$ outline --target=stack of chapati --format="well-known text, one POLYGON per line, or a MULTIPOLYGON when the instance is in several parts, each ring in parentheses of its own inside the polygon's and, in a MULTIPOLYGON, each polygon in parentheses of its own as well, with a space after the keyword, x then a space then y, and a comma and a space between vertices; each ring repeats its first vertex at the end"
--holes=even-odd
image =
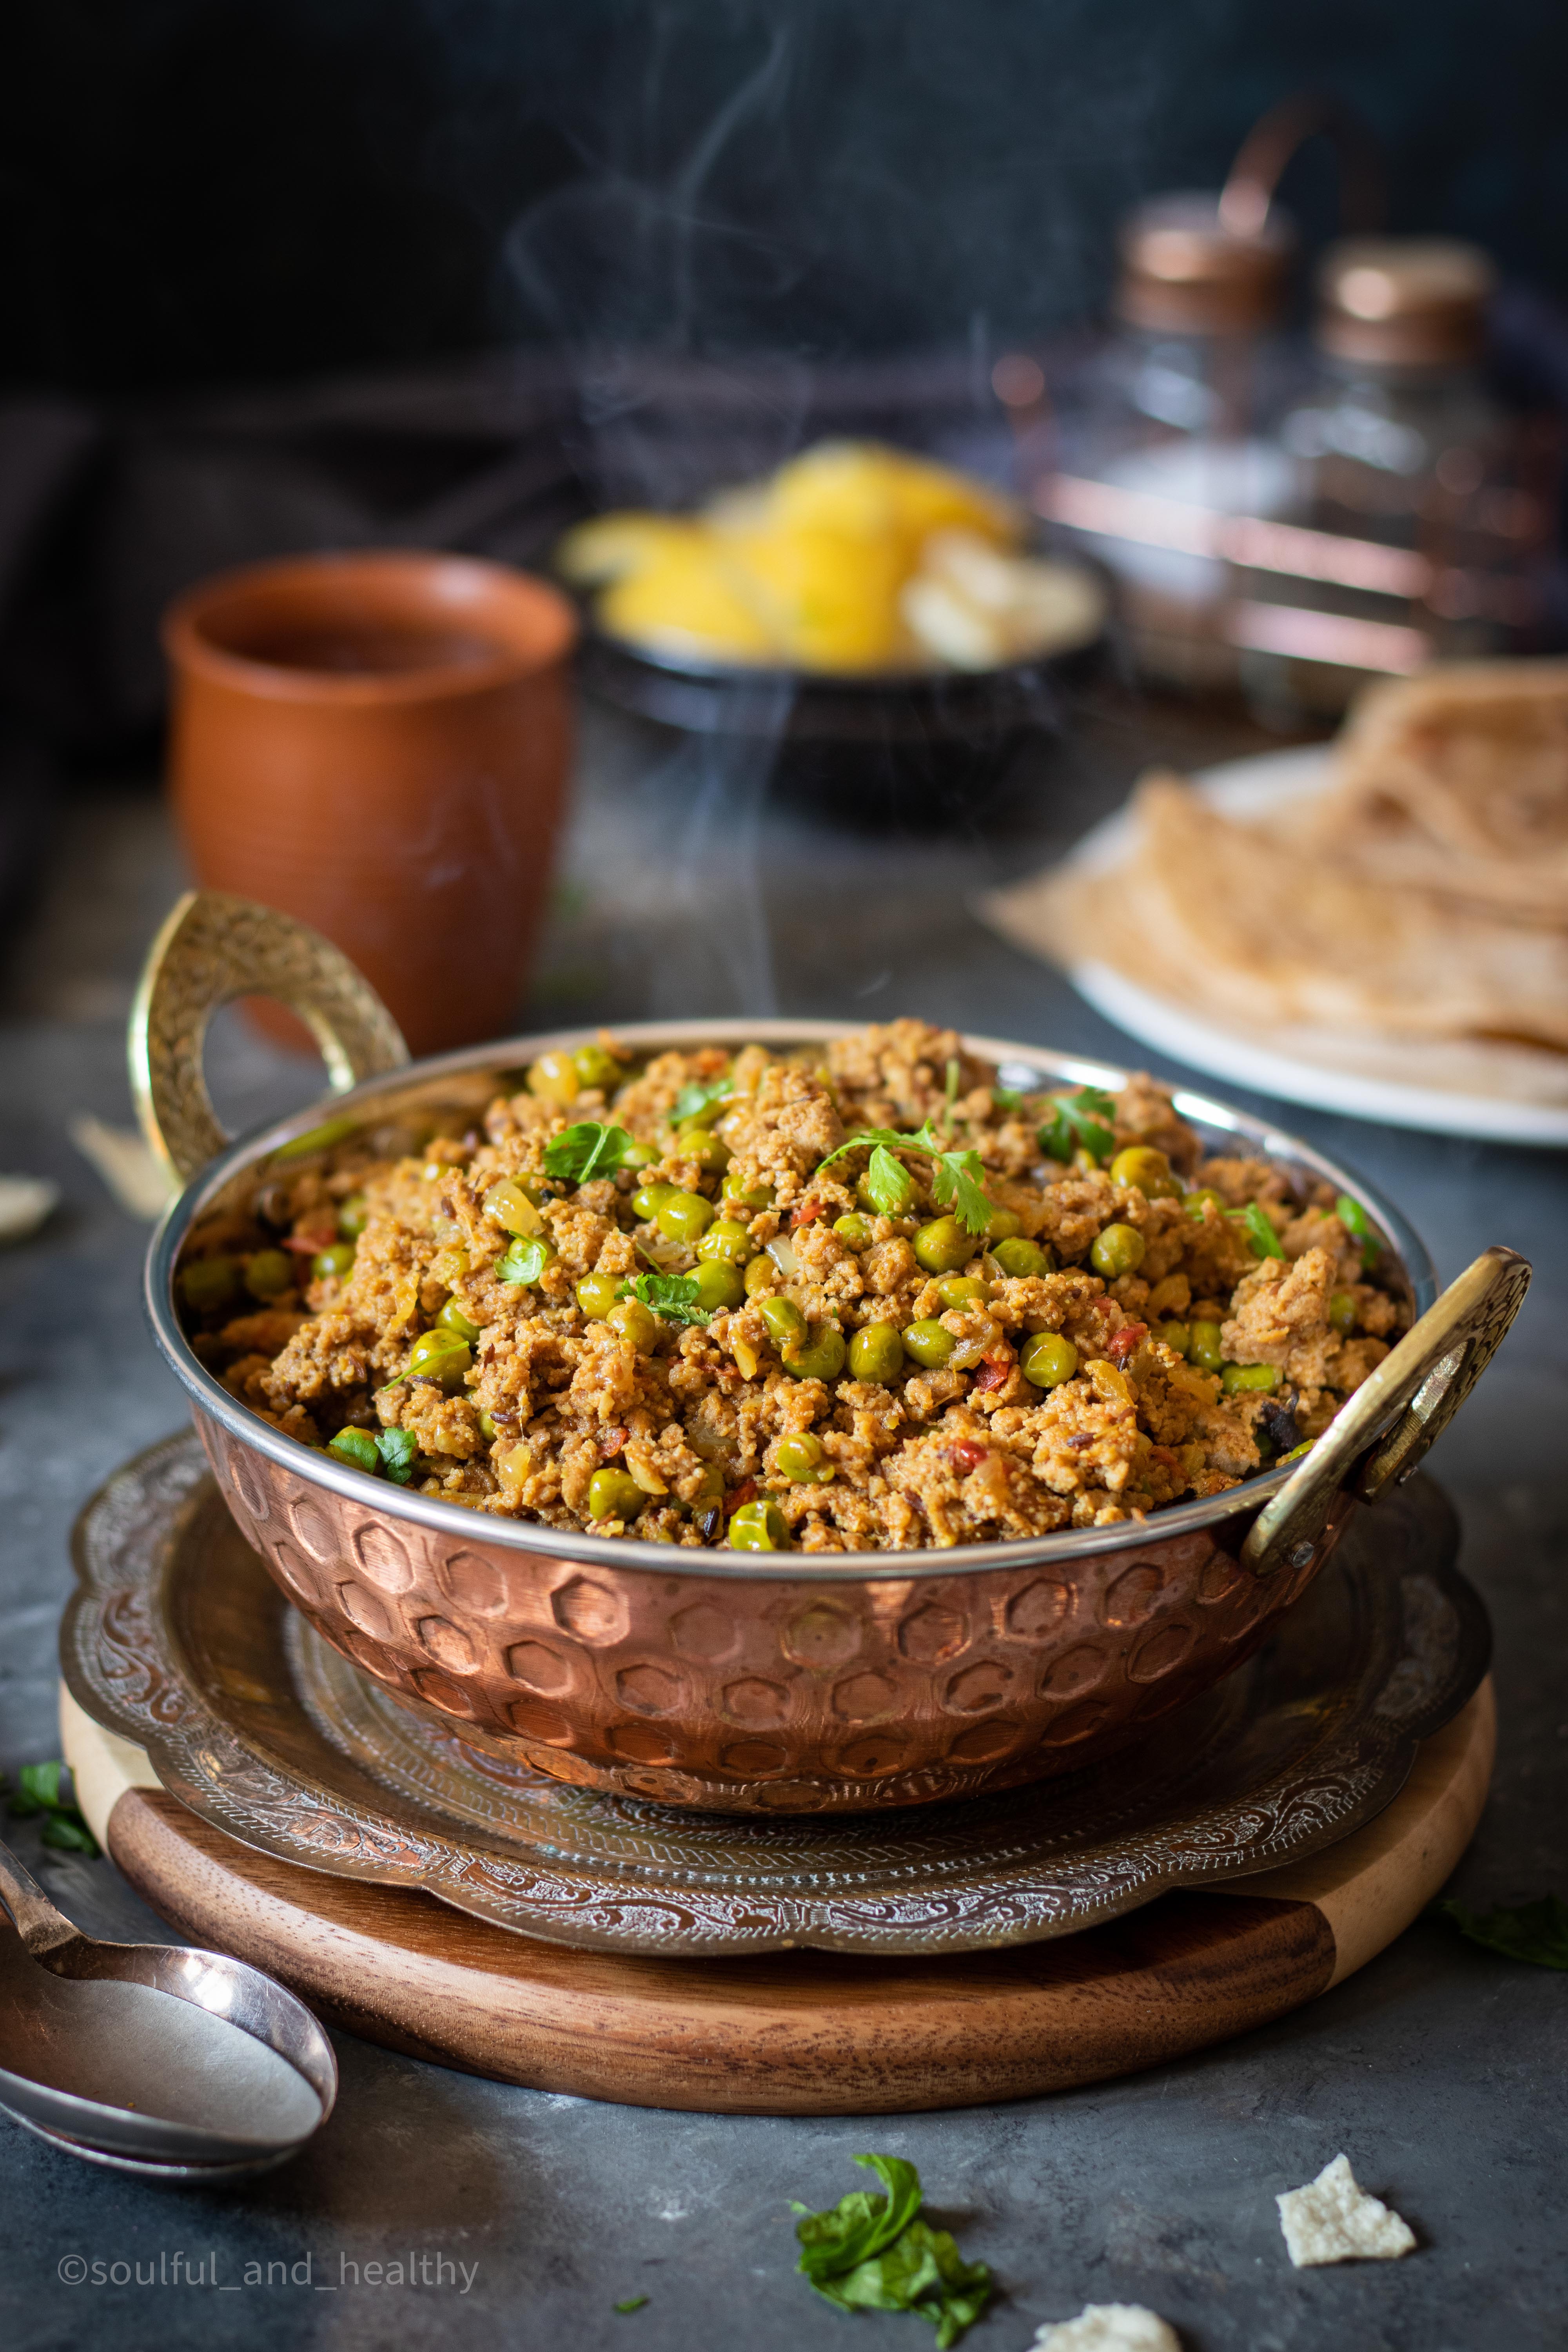
POLYGON ((1246 823, 1225 814, 1177 776, 1150 774, 1134 794, 1131 854, 1110 871, 1073 864, 990 899, 989 918, 1015 941, 1069 966, 1095 961, 1248 1039, 1321 1063, 1423 1085, 1555 1103, 1568 1100, 1568 661, 1459 666, 1370 689, 1347 725, 1324 788, 1246 823))

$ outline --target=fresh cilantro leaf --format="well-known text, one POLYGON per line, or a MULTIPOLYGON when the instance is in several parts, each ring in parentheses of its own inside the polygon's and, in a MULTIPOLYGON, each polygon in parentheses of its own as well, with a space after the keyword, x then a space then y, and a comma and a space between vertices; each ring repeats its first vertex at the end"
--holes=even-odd
POLYGON ((79 1853, 94 1859, 100 1850, 85 1821, 75 1807, 54 1810, 47 1814, 40 1832, 40 1842, 46 1847, 53 1850, 79 1853))
MULTIPOLYGON (((22 1766, 18 1774, 19 1795, 27 1801, 29 1813, 56 1808, 69 1801, 61 1799, 60 1785, 63 1765, 59 1759, 22 1766)), ((11 1811, 17 1811, 15 1801, 11 1811)))
POLYGON ((916 1132, 906 1134, 892 1130, 862 1130, 853 1135, 819 1164, 824 1168, 854 1146, 873 1146, 873 1167, 880 1151, 889 1160, 898 1150, 918 1152, 933 1161, 932 1196, 940 1205, 953 1204, 962 1222, 973 1234, 985 1232, 994 1210, 980 1186, 984 1171, 977 1152, 973 1150, 949 1150, 928 1121, 916 1132))
POLYGON ((613 2308, 616 2313, 623 2315, 633 2313, 645 2306, 649 2299, 647 2294, 638 2294, 615 2302, 613 2308))
POLYGON ((1381 1252, 1381 1244, 1372 1230, 1370 1220, 1364 1207, 1352 1197, 1342 1193, 1336 1197, 1335 1212, 1345 1230, 1361 1241, 1363 1269, 1363 1273, 1368 1270, 1381 1252))
POLYGON ((418 1442, 414 1433, 401 1426, 391 1426, 382 1431, 377 1441, 379 1455, 387 1478, 397 1485, 407 1485, 412 1479, 418 1442))
POLYGON ((850 2192, 827 2212, 803 2214, 795 2228, 803 2249, 798 2267, 821 2294, 840 2310, 913 2311, 934 2326, 939 2352, 946 2351, 980 2317, 994 2289, 986 2264, 964 2263, 950 2233, 934 2229, 920 2216, 921 2188, 917 2168, 900 2158, 859 2155, 855 2161, 874 2169, 886 2185, 886 2196, 866 2191, 850 2192))
POLYGON ((545 1146, 544 1172, 551 1177, 582 1184, 595 1173, 605 1175, 627 1163, 626 1153, 635 1148, 632 1137, 618 1126, 589 1121, 574 1124, 545 1146))
POLYGON ((26 1819, 44 1814, 40 1841, 48 1848, 96 1856, 100 1850, 78 1806, 61 1792, 63 1764, 57 1759, 20 1767, 17 1790, 10 1800, 8 1810, 13 1818, 26 1819))
POLYGON ((913 1185, 908 1172, 885 1144, 878 1144, 873 1150, 862 1183, 865 1195, 880 1213, 893 1218, 907 1213, 913 1198, 913 1185))
POLYGON ((984 1167, 976 1150, 942 1152, 936 1159, 932 1182, 933 1198, 941 1205, 952 1204, 967 1231, 975 1236, 985 1233, 995 1211, 983 1189, 984 1167))
POLYGON ((858 1130, 819 1163, 819 1168, 826 1168, 846 1152, 858 1147, 882 1147, 890 1151, 913 1149, 931 1155, 942 1149, 940 1141, 931 1135, 928 1126, 911 1135, 889 1129, 858 1130))
POLYGON ((993 1107, 1008 1113, 1016 1113, 1023 1108, 1025 1097, 1020 1091, 996 1087, 992 1089, 993 1107))
POLYGON ((637 1275, 632 1285, 636 1297, 647 1307, 665 1319, 687 1325, 706 1326, 711 1316, 700 1307, 698 1285, 691 1276, 654 1272, 637 1275))
POLYGON ((1037 1132, 1038 1146, 1047 1156, 1064 1163, 1070 1161, 1075 1150, 1081 1147, 1100 1162, 1110 1158, 1115 1150, 1115 1137, 1110 1122, 1115 1113, 1111 1097, 1101 1089, 1084 1086, 1074 1097, 1056 1094, 1046 1098, 1052 1116, 1043 1122, 1037 1132))
POLYGON ((681 1087, 673 1105, 673 1118, 677 1123, 701 1118, 704 1110, 729 1098, 734 1091, 733 1082, 727 1075, 706 1082, 689 1082, 681 1087))
POLYGON ((1255 1254, 1258 1256, 1283 1259, 1286 1255, 1271 1221, 1260 1204, 1255 1201, 1247 1203, 1244 1209, 1228 1212, 1228 1215, 1245 1224, 1255 1254))
POLYGON ((864 2189, 847 2193, 834 2209, 816 2213, 806 2212, 797 2223, 796 2234, 802 2248, 798 2270, 816 2284, 856 2267, 886 2246, 915 2218, 922 2197, 917 2168, 901 2159, 873 2155, 859 2155, 853 2161, 875 2171, 884 2184, 885 2195, 864 2189))
POLYGON ((1551 1894, 1532 1903, 1515 1907, 1500 1906, 1483 1915, 1473 1912, 1453 1899, 1436 1906, 1469 1940, 1514 1959, 1568 1972, 1568 1901, 1551 1894))

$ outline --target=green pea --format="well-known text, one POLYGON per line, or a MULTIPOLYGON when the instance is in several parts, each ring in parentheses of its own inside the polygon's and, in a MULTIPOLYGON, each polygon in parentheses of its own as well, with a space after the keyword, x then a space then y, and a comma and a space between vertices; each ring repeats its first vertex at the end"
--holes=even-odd
POLYGON ((678 1133, 671 1148, 671 1157, 697 1162, 706 1172, 721 1173, 728 1168, 732 1154, 721 1139, 699 1126, 687 1125, 678 1133))
POLYGON ((563 1052, 552 1052, 539 1056, 527 1072, 527 1087, 539 1098, 564 1105, 574 1099, 582 1086, 573 1055, 563 1052))
POLYGON ((1222 1390, 1226 1394, 1258 1391, 1268 1392, 1275 1391, 1279 1385, 1280 1374, 1278 1367, 1267 1364, 1245 1365, 1227 1361, 1223 1365, 1220 1375, 1222 1390))
POLYGON ((1173 1319, 1156 1324, 1152 1336, 1165 1344, 1184 1358, 1189 1355, 1191 1344, 1191 1332, 1187 1324, 1179 1320, 1173 1319))
POLYGON ((620 1300, 605 1318, 611 1328, 616 1330, 640 1353, 651 1354, 658 1342, 661 1328, 658 1318, 641 1300, 632 1297, 620 1300))
POLYGON ((594 1473, 588 1485, 587 1507, 589 1518, 595 1520, 615 1519, 628 1522, 635 1519, 647 1498, 634 1478, 626 1471, 606 1467, 594 1473))
POLYGON ((645 1221, 652 1221, 665 1202, 676 1197, 679 1188, 666 1181, 657 1181, 641 1187, 633 1196, 632 1208, 637 1217, 645 1221))
POLYGON ((460 1390, 473 1363, 469 1347, 455 1332, 437 1327, 415 1341, 408 1359, 407 1373, 435 1379, 449 1395, 460 1390))
POLYGON ((657 1162, 661 1155, 654 1146, 638 1140, 631 1140, 621 1148, 621 1167, 638 1171, 657 1162))
POLYGON ((654 1220, 662 1234, 673 1240, 694 1244, 714 1219, 713 1205, 700 1194, 676 1191, 659 1205, 654 1220))
POLYGON ((803 1340, 807 1331, 806 1319, 801 1309, 792 1301, 782 1297, 769 1296, 762 1300, 759 1310, 771 1339, 780 1347, 803 1340))
POLYGON ((1184 1205, 1185 1213, 1195 1221, 1203 1222, 1206 1203, 1212 1205, 1218 1213, 1224 1214, 1227 1205, 1222 1194, 1213 1188, 1204 1187, 1184 1195, 1184 1205))
POLYGON ((918 1263, 929 1273, 939 1274, 958 1270, 975 1254, 978 1244, 955 1216, 947 1215, 921 1226, 914 1238, 913 1248, 918 1263))
POLYGON ((1002 1206, 994 1206, 983 1237, 990 1247, 1018 1236, 1022 1221, 1016 1213, 1002 1206))
POLYGON ((320 1281, 333 1276, 341 1280, 347 1276, 353 1265, 355 1255, 355 1244, 340 1241, 314 1255, 310 1262, 310 1274, 313 1280, 320 1281))
POLYGON ((583 1087, 609 1093, 618 1085, 624 1073, 623 1065, 602 1045, 592 1044, 578 1047, 572 1055, 573 1065, 583 1087))
POLYGON ((1054 1260, 1050 1250, 1031 1240, 1019 1237, 1005 1239, 994 1247, 991 1254, 1005 1276, 1015 1277, 1045 1276, 1054 1269, 1054 1260))
POLYGON ((749 1183, 738 1171, 732 1167, 725 1172, 721 1188, 724 1197, 754 1211, 759 1211, 774 1205, 775 1191, 772 1185, 763 1182, 749 1183))
POLYGON ((346 1240, 357 1240, 369 1222, 370 1211, 365 1194, 362 1192, 351 1195, 341 1203, 338 1213, 337 1223, 340 1235, 346 1240))
MULTIPOLYGON (((295 1276, 293 1260, 290 1254, 279 1249, 267 1249, 255 1254, 246 1260, 243 1272, 244 1286, 259 1301, 274 1297, 293 1286, 295 1276)), ((345 1244, 349 1249, 352 1262, 353 1244, 345 1244)))
POLYGON ((939 1281, 936 1287, 945 1307, 955 1309, 984 1302, 988 1295, 988 1285, 977 1278, 949 1275, 939 1281))
POLYGON ((1358 1316, 1357 1302, 1352 1293, 1346 1291, 1337 1291, 1331 1296, 1328 1311, 1331 1327, 1342 1335, 1348 1334, 1354 1328, 1358 1316))
POLYGON ((1096 1272, 1109 1281, 1135 1271, 1146 1255, 1146 1244, 1142 1234, 1131 1225, 1116 1223, 1102 1228, 1090 1249, 1090 1263, 1096 1272))
POLYGON ((774 1277, 775 1272, 773 1262, 766 1254, 760 1254, 746 1264, 743 1275, 743 1285, 746 1297, 752 1297, 765 1292, 768 1285, 774 1277))
POLYGON ((490 1412, 487 1410, 481 1410, 479 1416, 481 1433, 487 1443, 494 1443, 499 1434, 498 1427, 490 1412))
POLYGON ((496 1278, 505 1283, 528 1286, 537 1285, 546 1268, 559 1255, 553 1244, 542 1234, 519 1235, 511 1241, 495 1268, 496 1278))
POLYGON ((872 1231, 871 1224, 864 1215, 849 1213, 836 1219, 832 1229, 849 1249, 858 1253, 867 1248, 871 1244, 872 1231))
POLYGON ((848 1345, 847 1362, 852 1379, 879 1384, 891 1381, 904 1367, 904 1345, 897 1328, 888 1321, 877 1321, 857 1329, 848 1345))
POLYGON ((437 1327, 455 1334, 460 1340, 470 1345, 480 1338, 482 1327, 474 1324, 465 1314, 456 1299, 448 1299, 437 1317, 437 1327))
POLYGON ((800 1433, 780 1441, 774 1451, 774 1461, 777 1470, 793 1483, 810 1484, 821 1483, 826 1451, 819 1440, 808 1433, 800 1433))
POLYGON ((1114 1182, 1124 1187, 1137 1187, 1148 1200, 1180 1197, 1181 1188, 1173 1172, 1166 1154, 1152 1147, 1133 1146, 1120 1151, 1110 1162, 1110 1173, 1114 1182))
POLYGON ((956 1346, 955 1337, 937 1319, 922 1319, 906 1328, 900 1335, 902 1347, 923 1368, 937 1368, 946 1363, 956 1346))
POLYGON ((326 1450, 340 1460, 367 1474, 374 1475, 380 1467, 380 1454, 374 1437, 368 1432, 359 1428, 344 1427, 331 1440, 326 1450))
POLYGON ((1220 1324, 1199 1318, 1189 1325, 1188 1360, 1205 1371, 1218 1372, 1225 1360, 1220 1324))
POLYGON ((1026 1378, 1039 1388, 1053 1388, 1073 1378, 1079 1369, 1079 1355, 1076 1347, 1063 1337, 1047 1332, 1036 1334, 1026 1344, 1020 1358, 1020 1367, 1026 1378))
POLYGON ((220 1311, 235 1299, 237 1289, 237 1270, 234 1259, 226 1255, 196 1260, 184 1267, 178 1279, 184 1302, 193 1312, 203 1315, 220 1311))
POLYGON ((787 1527, 776 1504, 765 1499, 744 1505, 736 1510, 731 1519, 728 1540, 731 1548, 743 1550, 763 1551, 784 1550, 791 1549, 787 1527))
POLYGON ((813 1328, 805 1340, 786 1343, 779 1352, 784 1370, 797 1379, 817 1379, 827 1382, 837 1379, 844 1368, 847 1348, 843 1333, 836 1324, 826 1321, 813 1328))
POLYGON ((698 1244, 697 1253, 700 1259, 718 1261, 739 1267, 756 1254, 747 1225, 730 1219, 721 1219, 712 1224, 698 1244))
POLYGON ((734 1265, 721 1260, 705 1258, 699 1263, 694 1273, 699 1306, 707 1313, 738 1307, 745 1296, 742 1270, 734 1265))
POLYGON ((579 1279, 575 1286, 575 1296, 581 1311, 588 1319, 602 1320, 608 1317, 620 1297, 625 1276, 607 1273, 591 1273, 579 1279))

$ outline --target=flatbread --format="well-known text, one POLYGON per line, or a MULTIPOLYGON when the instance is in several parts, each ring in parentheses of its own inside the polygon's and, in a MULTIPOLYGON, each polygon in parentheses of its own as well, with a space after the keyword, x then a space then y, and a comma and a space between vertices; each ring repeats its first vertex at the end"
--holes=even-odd
POLYGON ((1059 961, 1105 961, 1156 992, 1249 1030, 1311 1026, 1419 1038, 1492 1039, 1568 1053, 1568 932, 1463 908, 1435 890, 1389 887, 1331 859, 1219 814, 1175 776, 1153 775, 1141 783, 1131 806, 1136 845, 1126 866, 1104 876, 1061 871, 990 899, 988 912, 1007 936, 1059 961))
POLYGON ((1568 926, 1568 661, 1539 660, 1452 666, 1369 688, 1357 704, 1338 747, 1334 782, 1284 833, 1369 879, 1433 890, 1478 906, 1568 926))

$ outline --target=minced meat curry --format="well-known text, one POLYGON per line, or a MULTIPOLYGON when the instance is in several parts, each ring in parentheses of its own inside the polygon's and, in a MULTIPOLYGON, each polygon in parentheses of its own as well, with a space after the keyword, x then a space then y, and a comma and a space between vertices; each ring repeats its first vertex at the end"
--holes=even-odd
POLYGON ((953 1034, 905 1019, 800 1051, 666 1050, 641 1063, 614 1040, 541 1058, 460 1137, 385 1128, 273 1158, 247 1208, 210 1215, 195 1233, 178 1282, 194 1349, 236 1398, 288 1434, 366 1472, 482 1512, 691 1547, 838 1551, 944 1546, 1117 1522, 1230 1487, 1318 1435, 1403 1329, 1406 1311, 1375 1279, 1384 1258, 1361 1204, 1259 1158, 1212 1157, 1151 1079, 1134 1076, 1121 1091, 1008 1092, 953 1034))

